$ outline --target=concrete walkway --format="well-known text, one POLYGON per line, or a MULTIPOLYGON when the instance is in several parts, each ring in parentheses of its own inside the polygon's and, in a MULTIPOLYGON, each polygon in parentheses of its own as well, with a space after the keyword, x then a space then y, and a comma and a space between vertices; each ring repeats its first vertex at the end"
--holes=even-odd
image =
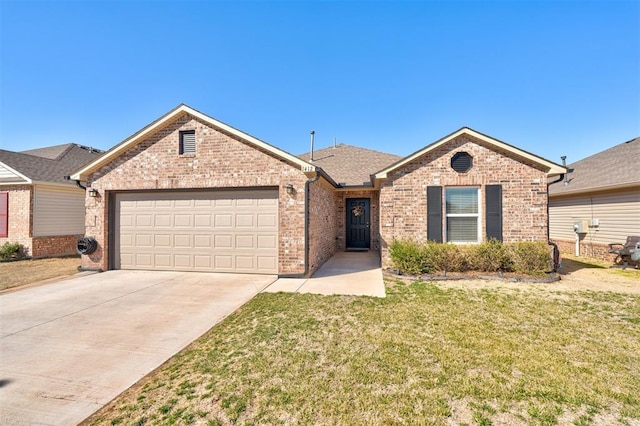
POLYGON ((367 252, 338 252, 317 270, 310 279, 280 278, 262 292, 282 292, 309 293, 327 295, 351 295, 381 297, 386 297, 382 273, 378 253, 371 251, 367 252))
POLYGON ((76 425, 193 341, 254 296, 275 280, 276 276, 228 274, 134 271, 108 271, 0 295, 0 425, 76 425))

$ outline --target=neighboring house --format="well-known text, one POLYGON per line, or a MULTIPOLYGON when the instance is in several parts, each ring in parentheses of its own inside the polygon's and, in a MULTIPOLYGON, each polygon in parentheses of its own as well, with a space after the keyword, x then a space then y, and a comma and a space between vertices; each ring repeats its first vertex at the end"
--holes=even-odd
POLYGON ((624 243, 628 235, 640 235, 640 138, 636 138, 569 165, 569 171, 564 182, 550 186, 550 238, 556 241, 564 252, 575 254, 577 249, 580 255, 599 258, 610 261, 616 257, 608 252, 608 243, 624 243), (574 232, 574 224, 579 224, 581 233, 574 232), (579 237, 579 246, 575 244, 579 237))
POLYGON ((84 205, 85 191, 77 186, 75 182, 63 179, 69 173, 88 162, 96 158, 100 151, 74 144, 66 144, 20 152, 0 150, 0 246, 6 242, 17 242, 23 245, 24 254, 35 257, 40 257, 75 254, 76 239, 84 234, 85 209, 84 205))
POLYGON ((86 196, 87 235, 96 239, 98 249, 82 258, 84 269, 152 269, 261 273, 295 276, 309 275, 339 250, 379 250, 384 265, 389 266, 388 245, 396 238, 409 237, 466 244, 485 240, 488 236, 506 241, 547 240, 547 178, 566 172, 563 167, 465 127, 405 158, 342 144, 297 157, 184 105, 179 106, 72 174, 70 178, 87 182, 96 197, 86 196))

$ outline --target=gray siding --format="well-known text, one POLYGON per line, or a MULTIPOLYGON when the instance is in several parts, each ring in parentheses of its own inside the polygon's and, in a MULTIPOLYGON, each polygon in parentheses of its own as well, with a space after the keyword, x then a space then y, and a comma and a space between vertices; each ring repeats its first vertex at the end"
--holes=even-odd
POLYGON ((74 187, 42 186, 35 186, 34 197, 33 230, 33 237, 55 236, 84 234, 85 230, 84 220, 85 212, 85 191, 74 187))
POLYGON ((640 187, 597 194, 583 194, 575 196, 551 197, 550 202, 550 239, 555 240, 574 240, 573 223, 579 220, 586 220, 590 222, 596 219, 600 222, 598 227, 590 227, 588 233, 585 238, 592 242, 605 244, 624 241, 628 235, 640 235, 640 187))

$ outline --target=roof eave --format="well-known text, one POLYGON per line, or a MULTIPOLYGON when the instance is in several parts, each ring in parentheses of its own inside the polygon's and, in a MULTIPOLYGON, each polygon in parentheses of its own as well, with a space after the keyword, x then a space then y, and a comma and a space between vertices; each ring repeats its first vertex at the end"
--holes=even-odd
POLYGON ((73 172, 69 177, 74 180, 86 181, 89 175, 110 162, 128 150, 144 140, 144 138, 148 136, 165 125, 183 114, 189 114, 221 130, 237 137, 255 146, 267 151, 284 160, 299 167, 303 171, 316 168, 315 166, 271 145, 233 127, 219 121, 184 104, 183 103, 166 114, 145 127, 106 152, 95 160, 86 165, 82 168, 73 172))
MULTIPOLYGON (((22 173, 11 167, 5 163, 0 161, 0 165, 1 165, 6 169, 20 178, 23 179, 23 182, 18 182, 20 184, 28 184, 32 183, 32 179, 22 173)), ((8 182, 5 184, 11 184, 16 182, 8 182)))
POLYGON ((603 192, 611 190, 627 189, 636 187, 640 188, 640 182, 628 182, 630 183, 605 185, 597 187, 582 188, 582 189, 564 191, 555 193, 549 192, 549 197, 552 198, 557 197, 578 195, 588 193, 603 192))

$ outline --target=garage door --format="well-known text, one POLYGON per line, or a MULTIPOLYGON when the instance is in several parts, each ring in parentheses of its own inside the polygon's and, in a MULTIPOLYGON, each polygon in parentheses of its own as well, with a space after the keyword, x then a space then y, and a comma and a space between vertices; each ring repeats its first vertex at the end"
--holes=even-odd
POLYGON ((116 195, 114 265, 116 269, 138 269, 277 274, 278 246, 277 242, 278 216, 278 190, 260 190, 254 191, 175 192, 124 193, 116 195))

